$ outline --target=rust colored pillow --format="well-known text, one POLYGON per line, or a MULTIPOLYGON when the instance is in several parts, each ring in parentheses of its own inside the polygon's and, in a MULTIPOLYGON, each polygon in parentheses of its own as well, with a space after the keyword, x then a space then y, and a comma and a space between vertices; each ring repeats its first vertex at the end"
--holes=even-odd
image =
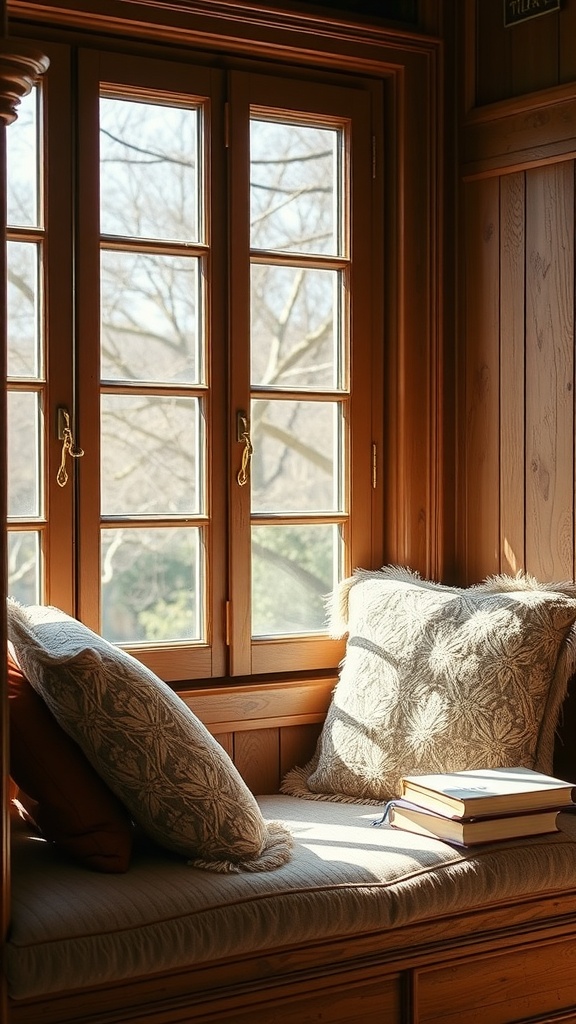
POLYGON ((7 676, 8 680, 10 740, 10 775, 22 793, 22 804, 45 838, 86 867, 103 872, 118 873, 126 871, 129 866, 132 848, 132 826, 125 808, 96 772, 80 748, 63 730, 10 655, 8 654, 7 676))

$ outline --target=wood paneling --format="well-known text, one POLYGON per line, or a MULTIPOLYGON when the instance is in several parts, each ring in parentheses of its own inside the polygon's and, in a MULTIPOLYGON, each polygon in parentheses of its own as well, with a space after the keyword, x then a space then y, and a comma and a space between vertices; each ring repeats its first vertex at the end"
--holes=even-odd
POLYGON ((526 183, 526 496, 526 567, 538 577, 545 580, 570 578, 573 573, 573 542, 572 535, 574 478, 573 463, 574 293, 574 169, 572 161, 528 172, 526 183))
POLYGON ((576 4, 572 0, 568 3, 564 3, 561 11, 562 19, 559 40, 559 56, 560 78, 561 83, 572 81, 576 81, 576 47, 574 43, 576 36, 576 4))
POLYGON ((235 735, 234 742, 234 762, 248 787, 253 793, 262 794, 278 792, 280 781, 279 753, 280 747, 278 729, 262 729, 251 732, 240 732, 235 735))
POLYGON ((199 691, 188 690, 180 695, 221 744, 232 759, 250 789, 256 794, 277 792, 281 781, 288 770, 296 765, 304 765, 312 756, 330 701, 336 678, 306 680, 295 683, 262 683, 233 687, 215 687, 199 691))
MULTIPOLYGON (((492 102, 513 94, 512 83, 512 34, 503 29, 503 7, 502 2, 495 3, 490 0, 483 0, 481 7, 473 21, 473 38, 476 44, 477 64, 476 102, 483 104, 492 102), (485 60, 483 56, 490 53, 490 73, 485 73, 485 60)), ((473 56, 467 54, 468 60, 473 56)))
POLYGON ((467 15, 473 22, 473 35, 476 45, 473 53, 467 53, 467 59, 475 61, 476 75, 476 105, 483 105, 548 88, 573 80, 575 68, 574 39, 576 0, 564 0, 559 11, 552 11, 508 27, 504 27, 504 8, 502 0, 467 0, 467 15))
POLYGON ((294 766, 304 766, 314 754, 316 744, 322 728, 322 722, 318 724, 288 727, 280 730, 280 775, 282 779, 287 771, 294 766))
POLYGON ((572 158, 576 155, 576 85, 572 84, 503 103, 490 110, 479 108, 469 113, 462 127, 461 137, 462 173, 464 178, 482 177, 491 174, 495 175, 572 158))
POLYGON ((514 950, 498 955, 498 970, 494 970, 494 956, 476 958, 473 964, 467 961, 419 973, 418 984, 419 1024, 459 1024, 464 1020, 469 1024, 508 1024, 545 1014, 547 1019, 552 1004, 559 1011, 565 1008, 573 1009, 573 994, 571 982, 576 965, 576 950, 573 942, 565 940, 514 950))
POLYGON ((271 682, 183 691, 179 694, 192 710, 214 734, 221 732, 248 731, 276 726, 312 724, 323 721, 337 677, 333 676, 321 679, 311 679, 288 683, 277 683, 271 682))
POLYGON ((514 574, 525 564, 524 535, 525 491, 525 364, 524 341, 525 213, 525 178, 523 173, 504 176, 500 182, 500 328, 502 339, 500 350, 500 567, 503 572, 514 574))
POLYGON ((511 94, 515 96, 538 90, 558 84, 560 80, 560 71, 558 57, 558 40, 560 28, 560 13, 549 13, 539 18, 522 22, 504 29, 510 41, 511 94))
POLYGON ((499 473, 499 234, 499 185, 495 178, 469 184, 465 191, 465 335, 466 339, 464 411, 465 421, 465 447, 459 455, 465 468, 465 505, 463 514, 465 551, 462 561, 466 583, 476 583, 485 575, 499 570, 500 537, 498 515, 499 473))
POLYGON ((464 476, 459 489, 459 521, 465 525, 459 535, 460 560, 467 583, 494 572, 515 572, 522 568, 545 581, 570 579, 575 573, 574 533, 575 529, 574 413, 575 223, 576 86, 565 86, 468 116, 464 129, 462 154, 463 240, 460 287, 463 333, 464 391, 459 435, 466 438, 458 459, 464 476))
MULTIPOLYGON (((334 979, 331 986, 317 995, 298 995, 297 990, 287 994, 280 1005, 276 1000, 261 1004, 257 1009, 257 1024, 312 1024, 316 1022, 329 1021, 337 1024, 381 1024, 385 1021, 389 1024, 402 1021, 400 979, 378 978, 365 982, 352 982, 348 980, 342 985, 334 979)), ((254 1008, 240 1013, 230 1012, 226 1024, 255 1024, 254 1008)))
POLYGON ((220 744, 232 760, 234 756, 234 733, 229 733, 222 733, 214 734, 214 737, 220 744))

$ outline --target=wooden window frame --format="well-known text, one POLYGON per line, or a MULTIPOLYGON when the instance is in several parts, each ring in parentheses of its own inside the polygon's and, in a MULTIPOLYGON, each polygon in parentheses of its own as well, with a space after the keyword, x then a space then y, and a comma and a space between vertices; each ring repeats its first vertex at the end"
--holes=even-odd
MULTIPOLYGON (((433 144, 439 123, 438 40, 406 37, 386 29, 363 29, 335 18, 327 32, 318 33, 315 17, 287 11, 274 16, 241 8, 236 2, 175 4, 162 11, 162 26, 146 4, 119 5, 113 1, 105 13, 96 2, 57 6, 17 1, 9 7, 19 35, 57 39, 80 40, 88 27, 96 43, 98 31, 106 31, 111 49, 119 49, 124 38, 128 50, 152 52, 151 39, 172 59, 188 55, 192 45, 208 64, 213 49, 230 54, 223 60, 284 59, 294 68, 341 81, 341 71, 380 79, 384 90, 383 100, 375 104, 375 123, 384 125, 387 174, 383 174, 383 147, 377 144, 375 156, 377 180, 385 215, 386 238, 372 241, 373 272, 383 283, 385 303, 373 326, 374 338, 387 340, 374 346, 372 368, 375 394, 384 382, 384 400, 374 407, 375 469, 378 479, 370 537, 372 566, 384 560, 406 561, 427 574, 436 574, 445 553, 441 504, 442 468, 438 455, 443 446, 442 379, 438 282, 441 251, 438 224, 441 208, 438 187, 438 155, 433 144), (416 134, 408 128, 417 108, 423 114, 428 131, 416 134), (421 357, 422 337, 429 339, 425 363, 421 357), (428 106, 422 112, 421 101, 426 93, 428 106), (427 225, 426 238, 421 231, 422 223, 427 225), (302 45, 313 38, 313 46, 302 45)), ((289 659, 277 671, 290 676, 293 672, 289 659)), ((221 664, 215 676, 224 678, 227 669, 221 664)))

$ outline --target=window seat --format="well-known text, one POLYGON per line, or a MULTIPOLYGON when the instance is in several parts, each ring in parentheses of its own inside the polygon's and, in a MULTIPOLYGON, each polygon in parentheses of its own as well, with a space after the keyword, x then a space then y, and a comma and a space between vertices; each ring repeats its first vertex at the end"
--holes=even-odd
MULTIPOLYGON (((440 686, 429 665, 453 668, 444 681, 446 730, 433 730, 436 758, 457 754, 464 724, 469 738, 490 744, 510 736, 509 763, 524 764, 522 752, 553 760, 556 776, 573 781, 576 596, 524 580, 493 581, 464 592, 392 572, 362 574, 349 585, 350 607, 363 613, 350 627, 346 659, 328 709, 317 716, 299 690, 237 688, 232 704, 222 690, 205 691, 196 718, 165 684, 81 625, 48 608, 26 613, 8 605, 11 640, 41 693, 89 752, 146 835, 175 853, 160 853, 150 838, 138 845, 127 873, 111 876, 76 867, 19 825, 13 827, 11 924, 4 951, 10 1024, 414 1024, 515 1024, 576 1021, 576 814, 564 812, 559 833, 465 850, 383 826, 372 828, 383 802, 367 803, 366 779, 380 787, 388 764, 398 770, 405 757, 401 740, 433 709, 440 686), (261 863, 262 846, 247 856, 242 843, 256 824, 262 844, 281 832, 283 857, 261 863), (353 800, 314 800, 319 775, 325 795, 347 793, 353 800), (197 832, 198 842, 178 840, 182 825, 197 832), (358 782, 355 795, 343 786, 345 768, 358 782), (249 780, 240 772, 238 757, 250 768, 249 780), (393 676, 383 686, 380 667, 393 676), (234 758, 224 757, 219 735, 234 758), (419 711, 407 721, 406 707, 419 711)), ((395 792, 394 778, 380 792, 395 792)))
POLYGON ((124 875, 104 875, 70 864, 20 822, 14 823, 12 925, 5 956, 13 1022, 228 1020, 288 1021, 455 1020, 467 1005, 484 1007, 484 1016, 465 1018, 482 1022, 522 1020, 534 1006, 537 1012, 576 1006, 576 978, 562 971, 570 992, 561 994, 547 970, 539 981, 547 990, 537 998, 513 977, 511 990, 486 988, 486 973, 505 978, 508 970, 524 973, 548 956, 552 968, 576 943, 576 815, 564 813, 559 834, 465 850, 389 828, 370 826, 380 809, 371 805, 308 800, 275 795, 258 798, 265 819, 286 821, 295 837, 292 861, 277 870, 259 873, 219 874, 196 869, 145 840, 138 844, 130 870, 124 875), (439 975, 452 960, 449 1008, 439 975), (318 999, 326 1016, 305 1016, 318 999), (423 1000, 418 1011, 407 1009, 416 996, 415 984, 423 1000), (507 997, 509 1008, 503 1017, 501 1003, 507 997), (477 971, 477 990, 470 984, 477 971))

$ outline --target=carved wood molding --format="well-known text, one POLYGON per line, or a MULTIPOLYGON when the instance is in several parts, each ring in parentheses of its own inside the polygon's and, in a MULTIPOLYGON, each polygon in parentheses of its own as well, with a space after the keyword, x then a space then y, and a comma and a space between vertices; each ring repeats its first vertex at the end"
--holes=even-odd
POLYGON ((461 172, 464 180, 493 176, 574 158, 576 154, 576 86, 571 83, 566 85, 478 108, 469 114, 462 127, 461 138, 461 172))
MULTIPOLYGON (((311 52, 333 49, 327 40, 363 45, 377 44, 404 51, 425 52, 440 45, 439 38, 401 26, 359 20, 353 11, 331 10, 329 17, 312 5, 309 10, 289 0, 181 0, 83 0, 79 3, 74 0, 8 0, 7 6, 11 24, 18 20, 41 22, 57 26, 68 25, 91 31, 124 32, 129 23, 133 35, 147 38, 221 44, 223 40, 254 48, 257 43, 268 38, 270 33, 289 37, 288 49, 297 53, 302 47, 302 39, 311 39, 311 52), (301 38, 294 47, 294 33, 301 38)), ((270 45, 277 46, 279 41, 274 40, 270 45)))
POLYGON ((49 64, 49 59, 40 51, 17 40, 5 39, 0 41, 0 121, 6 126, 17 119, 18 107, 23 97, 28 94, 39 77, 47 71, 49 64))

